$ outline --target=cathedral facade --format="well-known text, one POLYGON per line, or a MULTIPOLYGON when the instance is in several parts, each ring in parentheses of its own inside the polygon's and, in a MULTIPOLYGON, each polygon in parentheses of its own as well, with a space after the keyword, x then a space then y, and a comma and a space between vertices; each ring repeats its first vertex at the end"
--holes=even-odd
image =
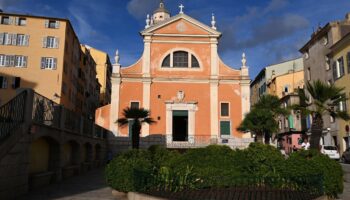
POLYGON ((160 135, 165 136, 167 143, 214 143, 224 138, 238 138, 251 137, 236 130, 250 108, 250 82, 245 55, 242 56, 242 65, 238 70, 228 66, 218 56, 218 44, 221 34, 217 29, 214 14, 209 26, 183 13, 183 6, 180 6, 180 13, 171 17, 161 1, 159 7, 151 17, 147 16, 145 29, 141 33, 144 40, 144 51, 142 57, 133 65, 126 67, 120 67, 118 52, 116 56, 116 63, 113 67, 112 84, 112 99, 111 104, 96 110, 96 123, 110 130, 118 137, 126 137, 130 135, 130 127, 120 128, 115 122, 122 117, 123 108, 132 107, 140 107, 150 110, 150 116, 157 122, 153 125, 142 125, 141 136, 160 135))

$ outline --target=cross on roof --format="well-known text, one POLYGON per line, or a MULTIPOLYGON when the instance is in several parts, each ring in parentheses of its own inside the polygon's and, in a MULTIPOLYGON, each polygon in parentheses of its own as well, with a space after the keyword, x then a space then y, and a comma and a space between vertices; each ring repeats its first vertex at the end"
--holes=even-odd
POLYGON ((179 9, 180 7, 180 12, 178 13, 183 14, 184 13, 183 10, 184 7, 183 4, 180 4, 179 9))

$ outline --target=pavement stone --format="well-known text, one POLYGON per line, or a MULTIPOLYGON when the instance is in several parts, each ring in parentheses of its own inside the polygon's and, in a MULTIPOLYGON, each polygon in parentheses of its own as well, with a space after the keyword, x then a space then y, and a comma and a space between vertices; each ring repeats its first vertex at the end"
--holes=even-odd
POLYGON ((20 198, 19 200, 127 200, 125 199, 117 199, 111 195, 112 190, 107 186, 105 182, 103 173, 103 169, 97 169, 88 172, 82 175, 70 178, 61 182, 57 183, 35 190, 31 191, 27 194, 20 198))

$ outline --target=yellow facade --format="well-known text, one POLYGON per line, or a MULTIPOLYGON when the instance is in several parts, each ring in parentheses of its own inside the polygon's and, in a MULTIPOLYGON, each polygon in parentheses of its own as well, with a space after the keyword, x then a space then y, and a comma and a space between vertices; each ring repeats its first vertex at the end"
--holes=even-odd
POLYGON ((305 87, 304 86, 304 72, 303 70, 295 72, 291 71, 289 73, 281 75, 275 77, 268 83, 267 88, 267 93, 273 95, 277 96, 281 98, 291 93, 294 93, 296 89, 305 87))
POLYGON ((24 88, 29 88, 33 89, 38 93, 60 104, 73 111, 80 112, 79 107, 85 106, 84 102, 78 102, 78 95, 84 96, 86 82, 79 85, 78 77, 81 55, 80 43, 69 20, 65 19, 5 13, 0 13, 0 106, 11 99, 24 88))
POLYGON ((111 101, 111 82, 112 66, 108 54, 104 52, 91 47, 86 46, 90 51, 90 53, 96 63, 96 67, 97 77, 99 82, 101 86, 100 93, 100 104, 102 105, 106 105, 110 103, 111 101))
MULTIPOLYGON (((345 88, 344 91, 345 94, 348 99, 345 104, 346 106, 345 107, 348 113, 350 113, 350 99, 349 101, 350 93, 350 34, 348 34, 331 48, 332 50, 331 54, 329 55, 331 60, 332 66, 337 67, 335 66, 339 66, 338 60, 343 59, 344 74, 339 77, 340 78, 335 78, 334 83, 337 87, 340 87, 345 88)), ((337 119, 338 127, 338 143, 340 147, 340 152, 341 152, 345 151, 346 147, 349 147, 350 140, 348 139, 349 137, 349 132, 346 132, 345 126, 350 126, 350 121, 346 121, 339 119, 337 119)))

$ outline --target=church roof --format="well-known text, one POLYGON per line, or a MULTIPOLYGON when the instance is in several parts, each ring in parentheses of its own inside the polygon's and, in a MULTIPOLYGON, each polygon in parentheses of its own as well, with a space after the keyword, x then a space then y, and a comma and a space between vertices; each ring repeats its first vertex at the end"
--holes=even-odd
POLYGON ((180 19, 183 19, 203 29, 208 32, 212 35, 215 35, 219 37, 221 36, 221 33, 219 31, 215 30, 207 25, 185 14, 181 13, 179 14, 178 14, 165 20, 147 28, 142 31, 141 30, 141 35, 145 35, 150 34, 156 30, 161 28, 167 25, 180 19))
POLYGON ((159 8, 154 11, 154 14, 160 12, 164 12, 170 14, 170 13, 165 7, 163 1, 161 1, 159 7, 159 8))

